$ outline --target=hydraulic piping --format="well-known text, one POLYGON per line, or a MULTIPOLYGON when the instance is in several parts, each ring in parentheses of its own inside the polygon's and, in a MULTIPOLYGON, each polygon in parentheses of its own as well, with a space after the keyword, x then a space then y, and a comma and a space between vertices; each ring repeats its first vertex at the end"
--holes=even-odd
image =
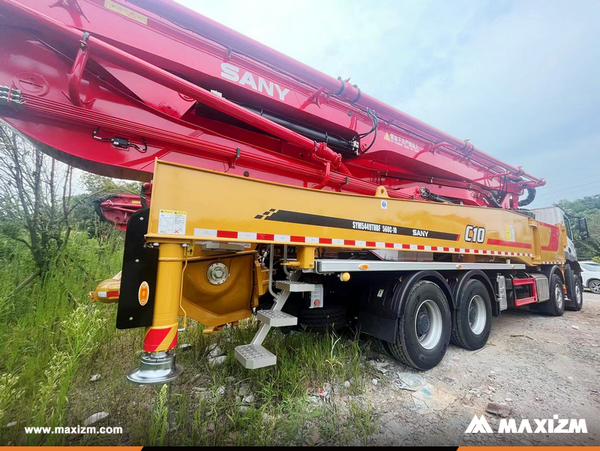
POLYGON ((519 200, 519 207, 523 207, 528 205, 532 203, 534 200, 536 196, 536 189, 534 188, 527 188, 527 197, 523 200, 519 200))
MULTIPOLYGON (((101 57, 118 64, 149 79, 190 97, 201 103, 253 126, 306 150, 315 150, 319 157, 329 161, 334 169, 340 169, 341 155, 328 148, 326 143, 317 143, 316 150, 313 141, 287 128, 258 115, 224 98, 214 95, 210 92, 196 85, 93 36, 89 36, 86 42, 86 53, 90 52, 101 57)), ((80 32, 63 24, 58 21, 14 0, 5 0, 5 5, 39 24, 46 26, 63 37, 81 45, 80 32)))

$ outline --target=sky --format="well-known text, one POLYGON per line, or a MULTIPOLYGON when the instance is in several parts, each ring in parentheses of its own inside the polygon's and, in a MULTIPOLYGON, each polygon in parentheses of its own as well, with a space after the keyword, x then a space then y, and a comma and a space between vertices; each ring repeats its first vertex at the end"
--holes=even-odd
POLYGON ((233 29, 334 77, 349 78, 365 92, 460 139, 469 138, 476 147, 548 181, 546 186, 538 189, 538 196, 532 207, 547 206, 563 198, 572 199, 600 193, 600 25, 600 0, 565 1, 561 0, 454 0, 304 0, 295 2, 278 0, 176 0, 184 5, 233 29))

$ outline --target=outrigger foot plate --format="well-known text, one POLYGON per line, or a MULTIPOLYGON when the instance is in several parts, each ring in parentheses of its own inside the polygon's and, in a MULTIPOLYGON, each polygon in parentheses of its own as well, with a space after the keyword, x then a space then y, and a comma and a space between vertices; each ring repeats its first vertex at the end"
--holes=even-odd
POLYGON ((173 353, 167 352, 157 352, 153 353, 144 353, 141 359, 140 367, 130 373, 126 378, 133 383, 144 385, 151 384, 162 384, 167 383, 175 379, 182 373, 183 369, 181 366, 176 364, 176 357, 173 353))

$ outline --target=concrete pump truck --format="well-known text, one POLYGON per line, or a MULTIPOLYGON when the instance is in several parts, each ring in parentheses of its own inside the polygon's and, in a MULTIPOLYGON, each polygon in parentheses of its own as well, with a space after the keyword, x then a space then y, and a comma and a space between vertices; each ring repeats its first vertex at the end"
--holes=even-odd
POLYGON ((450 343, 472 350, 484 347, 491 331, 491 318, 511 308, 525 308, 556 316, 582 308, 582 283, 568 221, 560 209, 526 210, 545 181, 485 153, 466 140, 459 140, 369 96, 347 79, 330 77, 169 0, 0 0, 0 117, 21 133, 44 144, 55 159, 103 175, 143 181, 141 196, 117 195, 99 202, 100 213, 127 231, 121 277, 103 281, 91 295, 97 301, 118 302, 117 329, 146 328, 141 365, 127 377, 138 384, 166 383, 180 374, 175 355, 181 318, 198 320, 210 333, 255 315, 261 325, 251 343, 235 348, 235 356, 244 367, 254 369, 276 364, 276 358, 262 343, 271 328, 302 325, 314 328, 341 327, 351 323, 378 341, 383 352, 416 369, 427 370, 440 363, 450 343))

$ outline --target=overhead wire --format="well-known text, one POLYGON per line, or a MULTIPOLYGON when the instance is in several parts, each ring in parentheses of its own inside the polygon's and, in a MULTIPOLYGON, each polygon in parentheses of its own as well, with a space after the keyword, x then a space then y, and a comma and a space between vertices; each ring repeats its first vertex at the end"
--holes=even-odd
POLYGON ((562 190, 552 191, 542 193, 539 197, 546 197, 552 195, 558 195, 558 194, 574 190, 582 187, 594 185, 600 183, 600 180, 596 180, 596 181, 578 185, 567 188, 562 190))
MULTIPOLYGON (((558 186, 562 186, 567 185, 572 183, 573 182, 568 180, 564 180, 560 182, 555 184, 548 184, 545 186, 549 187, 554 188, 558 186)), ((583 177, 578 177, 578 181, 587 180, 591 178, 598 177, 598 175, 596 174, 591 174, 591 175, 583 177)))

